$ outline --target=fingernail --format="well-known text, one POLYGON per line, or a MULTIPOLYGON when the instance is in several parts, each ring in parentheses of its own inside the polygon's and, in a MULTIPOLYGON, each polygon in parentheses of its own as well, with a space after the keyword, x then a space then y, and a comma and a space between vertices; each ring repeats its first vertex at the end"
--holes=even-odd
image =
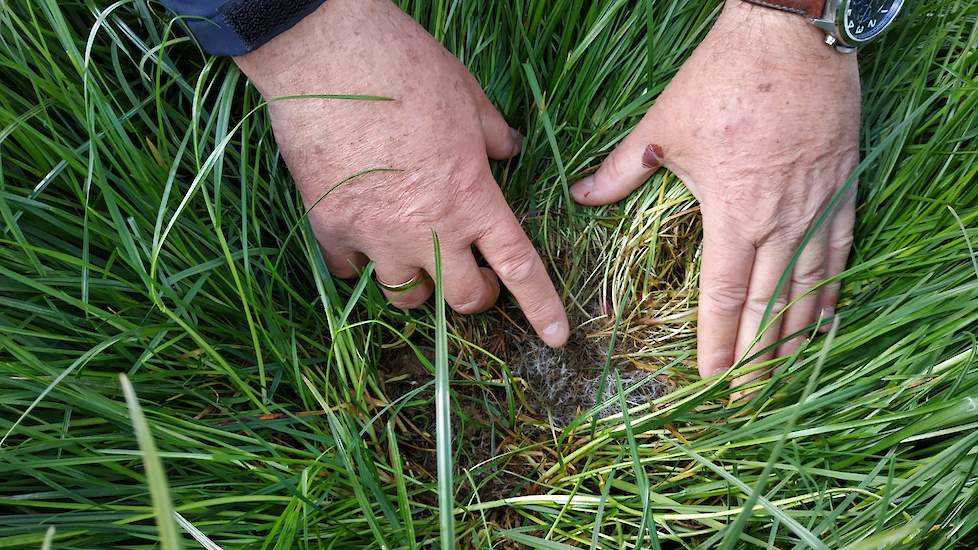
POLYGON ((575 200, 580 201, 588 198, 594 187, 594 176, 592 175, 584 178, 571 187, 571 193, 575 200))
POLYGON ((552 347, 558 347, 563 345, 567 340, 569 331, 566 325, 562 322, 557 321, 551 323, 544 328, 541 335, 545 342, 552 347))
POLYGON ((644 167, 651 169, 656 169, 661 167, 664 156, 664 152, 661 146, 657 144, 649 144, 646 148, 643 154, 642 162, 644 167))
POLYGON ((514 128, 510 128, 510 132, 511 138, 514 143, 514 150, 513 152, 514 156, 520 153, 522 149, 522 145, 523 137, 519 131, 514 128))

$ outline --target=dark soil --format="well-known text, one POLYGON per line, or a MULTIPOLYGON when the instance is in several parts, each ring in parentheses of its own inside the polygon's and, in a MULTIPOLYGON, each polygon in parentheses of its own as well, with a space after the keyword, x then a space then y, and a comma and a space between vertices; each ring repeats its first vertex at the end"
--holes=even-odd
MULTIPOLYGON (((600 388, 604 400, 613 403, 598 412, 599 417, 619 412, 614 372, 619 373, 624 389, 642 383, 625 397, 630 406, 642 404, 665 393, 665 385, 644 371, 613 360, 602 383, 609 342, 607 338, 587 337, 583 331, 574 331, 567 345, 560 349, 549 349, 524 329, 514 324, 512 319, 523 319, 518 310, 507 309, 489 314, 475 322, 459 319, 458 328, 479 332, 465 335, 470 341, 481 342, 486 349, 506 364, 502 365, 484 355, 450 350, 453 355, 463 353, 453 370, 453 435, 456 440, 456 471, 468 472, 457 496, 459 504, 478 498, 484 501, 515 494, 530 494, 542 490, 535 482, 543 471, 557 460, 553 448, 540 449, 539 442, 553 439, 552 427, 562 428, 595 405, 600 388), (508 379, 511 390, 508 394, 503 381, 508 379)), ((380 380, 388 402, 398 402, 397 424, 399 447, 408 474, 420 480, 434 482, 436 476, 435 419, 432 387, 399 401, 434 377, 409 347, 384 351, 381 357, 380 380)), ((516 518, 493 518, 502 525, 516 518)), ((428 361, 433 363, 433 355, 426 351, 428 361)))

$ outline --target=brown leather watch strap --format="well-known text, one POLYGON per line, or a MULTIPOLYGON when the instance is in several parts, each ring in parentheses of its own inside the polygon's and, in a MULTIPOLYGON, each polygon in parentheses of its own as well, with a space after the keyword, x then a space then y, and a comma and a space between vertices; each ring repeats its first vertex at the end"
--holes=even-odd
POLYGON ((749 3, 793 13, 811 18, 822 17, 824 10, 825 0, 743 0, 749 3))

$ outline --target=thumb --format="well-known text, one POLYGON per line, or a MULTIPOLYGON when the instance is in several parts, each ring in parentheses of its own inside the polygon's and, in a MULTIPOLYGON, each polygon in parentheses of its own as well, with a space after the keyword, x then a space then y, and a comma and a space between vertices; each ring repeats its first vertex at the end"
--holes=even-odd
POLYGON ((479 108, 479 113, 487 154, 493 160, 504 160, 509 159, 520 153, 522 142, 522 137, 518 131, 510 127, 502 116, 485 95, 480 92, 481 98, 479 108))
POLYGON ((650 139, 652 135, 649 112, 634 131, 623 140, 605 160, 596 172, 574 184, 569 192, 578 203, 586 205, 599 205, 612 203, 621 200, 647 180, 662 164, 666 153, 662 145, 650 139))

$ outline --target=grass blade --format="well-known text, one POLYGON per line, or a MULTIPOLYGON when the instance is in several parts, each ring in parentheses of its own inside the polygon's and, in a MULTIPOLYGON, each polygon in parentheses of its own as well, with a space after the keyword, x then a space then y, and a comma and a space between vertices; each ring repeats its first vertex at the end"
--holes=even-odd
POLYGON ((435 306, 436 310, 435 327, 435 400, 436 422, 436 449, 439 517, 440 545, 443 550, 451 550, 455 548, 453 454, 451 425, 450 369, 447 342, 447 328, 440 245, 438 237, 433 230, 432 237, 434 246, 435 282, 435 306))
POLYGON ((130 381, 125 374, 119 374, 120 381, 142 458, 146 478, 151 498, 156 523, 158 530, 160 547, 165 550, 179 550, 184 546, 174 519, 175 515, 164 468, 151 431, 130 381))

